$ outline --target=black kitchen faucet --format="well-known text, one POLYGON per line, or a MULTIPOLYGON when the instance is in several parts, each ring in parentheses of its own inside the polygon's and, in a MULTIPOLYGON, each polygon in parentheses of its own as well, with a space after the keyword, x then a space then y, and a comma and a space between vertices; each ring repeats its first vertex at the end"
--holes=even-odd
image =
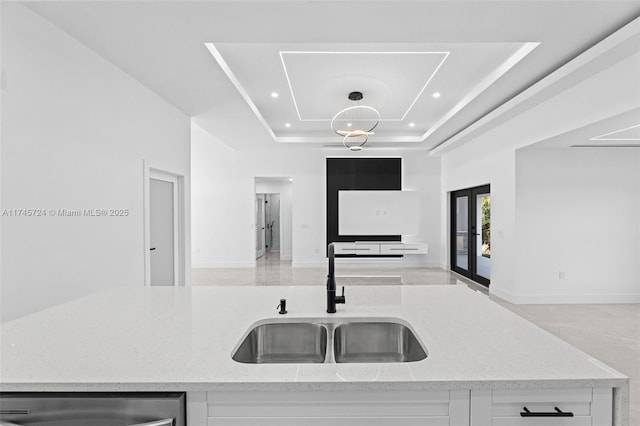
POLYGON ((335 266, 335 259, 334 244, 330 243, 328 246, 328 262, 327 291, 327 313, 336 313, 336 304, 344 304, 346 300, 344 294, 344 287, 342 287, 342 296, 336 296, 335 266))

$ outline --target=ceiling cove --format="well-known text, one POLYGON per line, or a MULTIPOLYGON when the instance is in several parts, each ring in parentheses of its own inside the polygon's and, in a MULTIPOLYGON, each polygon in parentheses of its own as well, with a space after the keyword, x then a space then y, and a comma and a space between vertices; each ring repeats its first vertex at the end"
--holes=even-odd
POLYGON ((627 127, 617 130, 606 133, 602 135, 591 138, 590 140, 597 141, 640 141, 640 124, 627 127))
POLYGON ((371 106, 380 112, 381 122, 369 143, 423 143, 428 137, 522 60, 538 46, 537 42, 511 43, 463 43, 309 44, 205 43, 206 47, 259 121, 274 141, 283 143, 324 144, 337 142, 328 124, 337 111, 354 104, 346 97, 351 91, 360 91, 365 95, 360 104, 371 106))

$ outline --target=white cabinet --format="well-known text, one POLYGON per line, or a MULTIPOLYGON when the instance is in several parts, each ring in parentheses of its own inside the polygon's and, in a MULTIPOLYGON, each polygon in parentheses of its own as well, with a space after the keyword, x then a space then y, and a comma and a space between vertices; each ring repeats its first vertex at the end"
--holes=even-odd
POLYGON ((538 426, 612 426, 612 388, 570 388, 564 389, 462 390, 433 390, 411 391, 407 390, 337 391, 231 391, 191 392, 187 393, 188 426, 195 426, 538 426), (564 413, 573 413, 572 417, 524 417, 520 414, 528 411, 534 414, 554 412, 556 407, 564 413))
POLYGON ((471 425, 486 426, 528 426, 533 425, 556 426, 612 426, 612 388, 569 388, 567 389, 539 389, 493 390, 471 390, 471 425), (542 413, 554 413, 554 416, 541 416, 542 413), (565 415, 572 413, 571 417, 562 417, 561 411, 565 415))
POLYGON ((469 426, 469 390, 430 390, 428 391, 316 391, 294 392, 285 391, 257 392, 206 392, 206 421, 202 418, 203 408, 197 409, 192 408, 191 413, 200 413, 200 419, 191 419, 195 422, 189 426, 398 426, 469 426))

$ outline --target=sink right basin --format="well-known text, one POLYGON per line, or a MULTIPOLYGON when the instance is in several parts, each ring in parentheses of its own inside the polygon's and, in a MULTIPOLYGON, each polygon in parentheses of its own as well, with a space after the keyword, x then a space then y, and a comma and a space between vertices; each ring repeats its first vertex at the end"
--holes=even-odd
POLYGON ((419 361, 428 357, 426 352, 410 328, 398 322, 347 322, 337 326, 334 332, 334 354, 336 363, 378 363, 419 361))

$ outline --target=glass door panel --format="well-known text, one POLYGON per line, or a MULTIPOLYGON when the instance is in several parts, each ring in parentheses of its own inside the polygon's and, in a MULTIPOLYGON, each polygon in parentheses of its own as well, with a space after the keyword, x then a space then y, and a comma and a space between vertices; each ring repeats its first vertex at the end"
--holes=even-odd
POLYGON ((466 271, 469 271, 469 232, 468 223, 469 219, 468 215, 469 211, 468 207, 469 203, 469 196, 457 196, 455 204, 456 208, 455 247, 455 266, 466 271))
POLYGON ((483 277, 489 280, 491 271, 490 220, 490 203, 491 197, 488 192, 483 194, 476 194, 475 198, 476 200, 475 219, 476 223, 475 227, 476 251, 476 264, 475 273, 479 276, 483 277))
POLYGON ((490 218, 490 189, 488 185, 451 192, 451 215, 450 219, 451 227, 451 269, 456 272, 486 286, 490 285, 491 263, 490 218))

